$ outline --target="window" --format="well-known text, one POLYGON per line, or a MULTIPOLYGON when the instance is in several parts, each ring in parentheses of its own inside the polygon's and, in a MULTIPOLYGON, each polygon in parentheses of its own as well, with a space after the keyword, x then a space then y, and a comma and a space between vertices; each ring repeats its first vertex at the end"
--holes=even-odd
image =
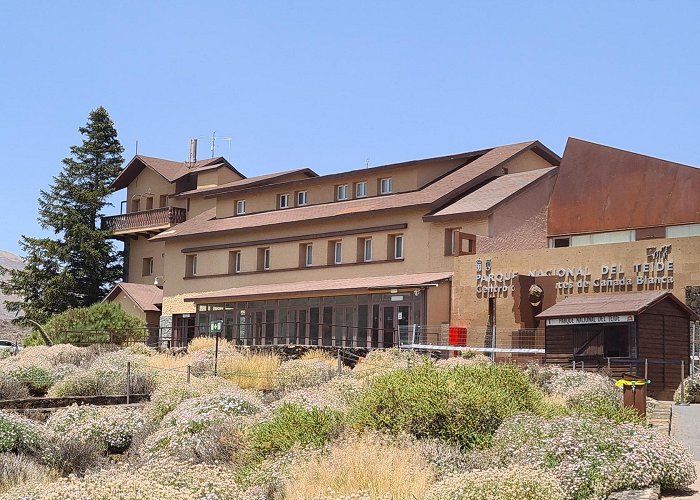
POLYGON ((229 253, 229 274, 241 273, 241 251, 233 251, 229 253))
POLYGON ((336 199, 339 201, 348 199, 348 186, 347 184, 344 184, 336 186, 336 199))
POLYGON ((372 238, 368 238, 364 240, 363 249, 363 260, 364 262, 368 262, 372 261, 372 238))
POLYGON ((136 212, 140 211, 140 198, 134 198, 133 200, 132 198, 131 208, 131 212, 136 212))
POLYGON ((197 276, 197 255, 195 254, 193 255, 186 255, 186 270, 185 275, 189 277, 197 276))
POLYGON ((244 200, 237 200, 236 203, 236 215, 242 215, 246 213, 246 201, 244 200))
POLYGON ((307 205, 307 192, 305 191, 300 191, 298 192, 297 193, 297 206, 303 206, 307 205))
POLYGON ((355 185, 355 197, 358 198, 362 198, 367 196, 367 184, 366 180, 361 182, 357 182, 355 185))
POLYGON ((403 235, 397 235, 393 237, 394 243, 394 259, 399 260, 404 259, 403 239, 403 235))
POLYGON ((570 238, 568 237, 559 237, 557 238, 550 238, 549 243, 550 248, 556 248, 569 247, 571 243, 570 238))
POLYGON ((617 231, 584 235, 571 236, 571 246, 581 246, 601 244, 606 244, 626 242, 634 241, 635 234, 633 230, 627 230, 623 231, 617 231))
POLYGON ((342 242, 338 241, 337 241, 335 242, 334 243, 334 263, 337 265, 342 263, 342 242))
POLYGON ((146 199, 146 210, 151 210, 153 209, 154 201, 154 197, 152 196, 148 196, 146 199))
POLYGON ((153 275, 153 258, 145 258, 143 259, 142 270, 142 276, 149 276, 153 275))
POLYGON ((159 206, 160 208, 164 208, 168 206, 168 196, 166 195, 160 195, 159 202, 159 206))
POLYGON ((461 252, 461 228, 445 228, 445 256, 458 256, 461 252))
POLYGON ((392 193, 393 189, 392 182, 392 178, 385 178, 380 180, 380 194, 387 194, 392 193))
POLYGON ((258 271, 265 271, 270 269, 271 257, 270 252, 270 248, 268 247, 266 248, 258 248, 257 267, 258 271))
POLYGON ((307 244, 305 247, 305 263, 306 267, 311 267, 313 264, 313 248, 312 244, 307 244))
POLYGON ((281 209, 285 209, 289 207, 289 194, 283 194, 279 195, 279 203, 278 207, 281 209))
POLYGON ((687 225, 671 226, 666 228, 666 237, 669 238, 687 237, 696 236, 700 236, 700 224, 689 224, 687 225))

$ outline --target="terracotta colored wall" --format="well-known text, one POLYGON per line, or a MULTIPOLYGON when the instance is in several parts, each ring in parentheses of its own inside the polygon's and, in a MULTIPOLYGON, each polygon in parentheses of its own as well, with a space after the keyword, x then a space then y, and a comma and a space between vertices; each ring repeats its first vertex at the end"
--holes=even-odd
MULTIPOLYGON (((175 186, 167 181, 161 176, 149 168, 144 168, 142 171, 127 188, 126 194, 126 198, 128 205, 127 211, 131 212, 131 200, 139 195, 144 195, 148 194, 153 196, 154 200, 154 208, 158 208, 160 195, 171 195, 175 193, 175 186)), ((140 210, 146 210, 146 197, 140 197, 140 210)))
POLYGON ((165 266, 163 254, 165 251, 165 243, 161 242, 150 242, 140 236, 137 240, 129 239, 129 271, 128 282, 146 284, 153 284, 156 276, 165 276, 165 266), (142 276, 143 264, 143 259, 151 257, 154 259, 153 275, 149 276, 142 276))
POLYGON ((130 315, 138 318, 144 321, 148 320, 145 313, 138 308, 134 302, 123 293, 119 293, 115 299, 111 302, 118 304, 124 311, 130 315))

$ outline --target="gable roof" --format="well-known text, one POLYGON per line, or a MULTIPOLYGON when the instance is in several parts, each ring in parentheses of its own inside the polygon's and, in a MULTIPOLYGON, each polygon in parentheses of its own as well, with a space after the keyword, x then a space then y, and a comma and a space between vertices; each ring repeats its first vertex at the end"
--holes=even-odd
POLYGON ((155 285, 149 285, 125 282, 117 284, 107 295, 102 301, 113 301, 120 293, 124 293, 128 297, 144 312, 160 312, 160 305, 162 305, 163 295, 163 290, 155 285))
POLYGON ((685 224, 700 223, 700 170, 693 167, 593 143, 569 137, 549 206, 548 230, 549 236, 584 234, 600 232, 685 224))
POLYGON ((221 157, 212 158, 195 162, 192 166, 188 166, 185 162, 180 162, 141 155, 136 155, 126 166, 115 180, 111 184, 110 188, 116 191, 127 187, 145 168, 150 168, 171 183, 175 182, 179 179, 191 173, 204 171, 221 167, 227 167, 242 178, 246 177, 233 167, 225 158, 221 157))
POLYGON ((670 292, 666 291, 649 292, 636 292, 602 295, 571 296, 557 303, 536 316, 539 319, 564 318, 569 317, 603 315, 636 315, 642 313, 659 302, 668 299, 673 301, 676 305, 687 313, 690 319, 697 320, 698 315, 670 292))
POLYGON ((543 155, 551 154, 551 161, 558 161, 558 157, 537 141, 528 142, 498 147, 488 150, 476 159, 429 184, 422 189, 416 191, 292 208, 217 219, 215 209, 211 209, 151 238, 151 240, 159 240, 196 235, 224 232, 263 226, 301 222, 336 217, 346 217, 366 212, 373 212, 419 206, 424 206, 429 210, 438 208, 447 201, 463 194, 489 179, 493 178, 502 164, 528 151, 532 150, 543 155))
POLYGON ((314 171, 308 168, 305 168, 268 174, 245 178, 215 186, 187 191, 175 195, 177 198, 190 196, 203 195, 206 197, 213 197, 222 194, 231 193, 264 185, 273 184, 277 181, 280 182, 288 178, 296 176, 303 175, 310 178, 319 176, 314 171))

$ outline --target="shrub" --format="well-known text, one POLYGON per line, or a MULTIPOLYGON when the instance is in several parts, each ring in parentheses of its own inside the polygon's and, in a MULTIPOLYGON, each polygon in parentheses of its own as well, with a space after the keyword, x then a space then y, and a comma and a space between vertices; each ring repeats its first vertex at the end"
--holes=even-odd
POLYGON ((485 364, 489 364, 492 362, 490 358, 480 353, 470 351, 466 351, 462 356, 450 357, 441 359, 436 362, 436 366, 440 368, 450 368, 458 366, 469 366, 485 364))
MULTIPOLYGON (((187 349, 188 353, 191 353, 202 350, 214 350, 216 343, 216 337, 199 336, 194 338, 188 343, 187 349)), ((228 341, 220 338, 219 341, 219 349, 225 349, 229 347, 228 341)))
POLYGON ((145 323, 141 320, 126 313, 119 304, 107 302, 101 302, 85 308, 70 309, 62 313, 52 316, 44 326, 44 330, 55 343, 74 343, 87 340, 92 343, 110 343, 123 344, 128 341, 142 340, 146 337, 145 323), (95 333, 71 333, 72 332, 91 331, 95 333))
POLYGON ((700 371, 692 377, 686 377, 675 391, 673 399, 677 403, 693 403, 700 394, 700 371), (681 389, 681 384, 683 385, 683 392, 681 389))
POLYGON ((29 391, 27 385, 20 381, 5 374, 1 374, 0 377, 0 399, 5 400, 20 399, 29 397, 29 391))
POLYGON ((329 367, 337 369, 337 358, 333 356, 327 351, 320 349, 308 349, 299 359, 303 361, 320 361, 328 365, 329 367))
POLYGON ((638 489, 656 483, 665 488, 679 488, 692 483, 696 477, 693 461, 686 449, 670 437, 663 435, 652 429, 632 424, 615 424, 608 420, 579 417, 558 417, 548 421, 534 415, 519 415, 503 423, 495 436, 492 451, 498 463, 506 465, 523 465, 547 470, 553 476, 558 478, 568 498, 604 497, 611 492, 622 489, 638 489))
POLYGON ((0 456, 0 493, 3 493, 17 485, 21 484, 28 481, 45 481, 54 479, 56 475, 55 472, 39 463, 32 458, 22 454, 18 455, 13 453, 2 453, 0 456))
POLYGON ((355 377, 362 378, 371 378, 383 375, 393 371, 405 369, 422 364, 428 363, 432 363, 431 359, 417 354, 413 351, 403 351, 396 349, 389 349, 385 350, 376 350, 372 351, 360 362, 355 366, 352 373, 355 377))
POLYGON ((106 462, 105 450, 92 440, 86 440, 72 434, 50 433, 42 445, 42 451, 41 458, 44 463, 63 476, 74 474, 82 476, 90 470, 96 470, 103 466, 106 462))
POLYGON ((286 403, 275 409, 269 419, 253 426, 249 433, 251 446, 259 455, 264 456, 290 450, 295 445, 321 447, 340 432, 343 421, 341 413, 328 409, 322 410, 315 408, 309 409, 296 405, 286 403))
POLYGON ((159 422, 170 412, 176 408, 178 404, 186 400, 213 393, 223 389, 233 389, 232 384, 224 379, 220 378, 203 378, 191 377, 191 382, 189 383, 182 379, 174 379, 162 384, 152 393, 148 410, 148 414, 154 421, 159 422))
POLYGON ((517 366, 507 364, 458 367, 449 370, 437 369, 434 365, 425 363, 410 370, 400 370, 378 377, 360 396, 350 411, 350 421, 354 427, 360 429, 365 427, 397 433, 406 432, 420 438, 433 437, 468 448, 488 446, 495 431, 504 419, 522 411, 537 411, 542 403, 542 396, 517 366))
POLYGON ((333 368, 323 361, 317 360, 303 360, 293 360, 282 363, 276 373, 276 377, 275 384, 276 388, 283 390, 291 390, 300 388, 317 386, 333 378, 337 373, 337 367, 333 368))
POLYGON ((33 453, 37 452, 44 437, 44 432, 42 426, 30 419, 2 411, 0 411, 0 452, 33 453))
POLYGON ((145 423, 145 417, 139 409, 119 407, 103 407, 88 405, 73 405, 57 411, 50 417, 46 424, 49 429, 77 441, 81 440, 93 442, 102 450, 117 453, 125 451, 131 443, 133 437, 145 423))
POLYGON ((423 498, 433 478, 432 466, 422 457, 418 448, 404 442, 398 443, 380 435, 368 433, 363 435, 349 437, 334 444, 327 453, 308 453, 289 466, 289 477, 283 484, 284 498, 337 498, 347 495, 362 493, 371 498, 423 498))
POLYGON ((272 405, 274 407, 287 403, 298 405, 308 409, 316 408, 333 410, 339 412, 346 413, 351 403, 355 401, 366 385, 363 381, 354 377, 341 375, 332 379, 317 387, 297 389, 286 394, 272 405))
POLYGON ((448 498, 455 500, 481 500, 487 498, 493 500, 538 500, 543 499, 554 500, 565 499, 564 493, 557 480, 544 471, 525 467, 516 466, 511 468, 480 470, 453 475, 433 485, 425 496, 426 500, 442 500, 448 498))

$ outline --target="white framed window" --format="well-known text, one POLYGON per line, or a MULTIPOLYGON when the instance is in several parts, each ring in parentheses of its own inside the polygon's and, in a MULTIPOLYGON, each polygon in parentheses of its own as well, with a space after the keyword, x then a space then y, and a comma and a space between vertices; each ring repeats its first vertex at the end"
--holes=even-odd
POLYGON ((305 263, 306 267, 311 267, 313 264, 313 245, 311 244, 306 244, 305 249, 305 263))
POLYGON ((234 253, 234 273, 240 273, 241 271, 241 253, 242 252, 238 251, 234 253))
POLYGON ((297 206, 303 206, 307 205, 307 191, 301 191, 297 192, 297 206))
POLYGON ((380 194, 387 194, 392 193, 393 189, 393 185, 392 178, 384 178, 380 180, 380 194))
POLYGON ((364 246, 363 261, 366 262, 371 262, 372 260, 372 238, 368 238, 364 240, 364 246))
POLYGON ((355 197, 358 198, 362 198, 367 196, 367 182, 365 181, 360 181, 362 182, 357 182, 355 185, 355 197))
POLYGON ((403 259, 404 257, 403 235, 396 235, 394 238, 394 259, 399 260, 403 259))
POLYGON ((186 258, 186 276, 192 277, 197 275, 197 255, 195 254, 193 255, 188 255, 186 258))
POLYGON ((571 236, 570 242, 570 246, 581 246, 629 242, 634 241, 635 237, 635 232, 630 230, 625 230, 623 231, 617 231, 601 233, 596 233, 585 235, 577 235, 571 236))
POLYGON ((270 268, 271 257, 270 248, 266 248, 264 249, 263 260, 263 270, 269 270, 270 268))
POLYGON ((244 200, 237 200, 236 203, 236 215, 242 215, 246 213, 246 201, 244 200))
POLYGON ((342 264, 342 242, 340 241, 336 241, 334 247, 334 263, 337 264, 342 264))
POLYGON ((153 258, 149 257, 149 258, 143 258, 142 272, 142 276, 152 276, 153 274, 153 258))
POLYGON ((343 200, 347 200, 348 198, 348 186, 347 184, 344 184, 336 186, 336 198, 338 201, 343 200))
POLYGON ((289 195, 288 193, 286 194, 280 194, 279 196, 279 200, 278 204, 280 209, 284 209, 289 208, 290 204, 289 203, 289 195))

